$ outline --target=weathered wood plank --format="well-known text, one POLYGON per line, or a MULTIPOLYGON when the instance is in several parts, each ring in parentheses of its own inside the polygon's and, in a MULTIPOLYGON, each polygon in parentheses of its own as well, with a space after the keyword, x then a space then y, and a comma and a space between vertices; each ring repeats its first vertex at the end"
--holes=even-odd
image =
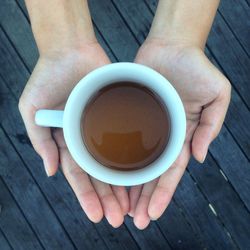
POLYGON ((240 145, 241 149, 245 154, 249 161, 250 159, 250 132, 249 128, 250 120, 250 113, 246 106, 242 104, 242 100, 237 93, 233 89, 230 105, 228 111, 228 113, 225 120, 225 123, 227 127, 232 134, 234 138, 235 141, 240 145))
MULTIPOLYGON (((0 215, 0 228, 4 233, 11 245, 9 248, 29 250, 38 249, 43 249, 43 247, 40 243, 39 240, 34 232, 30 227, 25 218, 22 212, 16 203, 12 196, 10 192, 6 187, 5 183, 3 181, 4 177, 0 172, 0 200, 2 208, 0 215)), ((8 249, 9 244, 5 242, 0 238, 0 249, 4 248, 8 249)), ((0 135, 1 141, 5 137, 0 126, 0 135)), ((0 141, 1 149, 4 146, 0 141)))
POLYGON ((211 249, 235 249, 235 245, 231 238, 228 236, 227 232, 223 226, 217 218, 209 208, 209 203, 200 192, 196 185, 191 178, 187 171, 184 175, 175 192, 174 198, 181 208, 184 210, 188 220, 192 223, 192 227, 194 227, 195 231, 199 233, 201 237, 206 248, 211 249))
POLYGON ((43 195, 22 162, 2 130, 0 130, 0 148, 5 150, 5 155, 0 150, 0 164, 7 168, 7 174, 3 177, 5 182, 17 203, 21 208, 30 225, 43 245, 50 249, 62 248, 71 249, 75 249, 61 225, 58 221, 43 195))
MULTIPOLYGON (((16 74, 17 79, 12 79, 5 76, 9 86, 16 86, 16 88, 20 90, 13 93, 14 97, 10 95, 8 96, 7 100, 2 99, 3 102, 0 108, 0 113, 8 107, 11 111, 9 116, 4 115, 5 119, 2 119, 3 125, 6 129, 12 141, 20 153, 24 161, 30 169, 34 177, 48 199, 51 205, 62 222, 66 230, 74 242, 78 246, 86 246, 87 249, 95 248, 99 248, 103 246, 103 242, 100 238, 100 234, 97 234, 95 228, 102 233, 103 226, 100 224, 94 227, 88 220, 81 209, 72 192, 66 182, 63 176, 59 172, 56 176, 49 179, 45 177, 43 167, 41 161, 34 151, 31 147, 24 128, 21 122, 21 118, 17 109, 17 104, 18 94, 27 80, 25 78, 28 74, 22 74, 25 70, 21 68, 21 62, 15 53, 8 44, 6 40, 3 36, 1 41, 5 41, 5 48, 8 47, 8 52, 5 56, 5 60, 9 61, 11 65, 15 64, 17 65, 16 69, 21 69, 21 73, 20 75, 16 74), (34 163, 40 167, 38 168, 33 168, 34 163), (91 236, 91 239, 87 241, 85 239, 91 236), (58 190, 58 186, 60 186, 60 190, 58 190), (16 84, 18 81, 20 84, 16 84)), ((135 243, 124 227, 120 229, 120 233, 123 229, 122 233, 126 243, 126 248, 134 248, 135 243)), ((0 76, 9 69, 11 73, 11 69, 0 68, 0 76)), ((1 89, 6 93, 8 90, 3 83, 1 89)), ((119 240, 119 248, 124 247, 124 243, 119 240)), ((110 241, 110 246, 113 244, 110 241)), ((113 230, 110 227, 109 230, 113 230)))
MULTIPOLYGON (((228 152, 232 158, 231 154, 237 152, 237 157, 231 159, 235 159, 233 163, 239 165, 239 162, 245 162, 245 166, 246 165, 250 166, 249 162, 250 154, 250 133, 249 129, 250 119, 250 113, 235 90, 233 88, 231 102, 229 108, 225 121, 226 127, 222 127, 228 137, 230 138, 230 141, 234 141, 233 144, 229 144, 225 137, 220 136, 221 140, 219 144, 221 148, 217 150, 224 156, 224 148, 222 144, 226 145, 226 148, 230 147, 231 153, 228 150, 228 152), (236 146, 240 144, 240 148, 236 146), (241 153, 242 150, 245 154, 241 153)), ((249 209, 249 199, 246 194, 241 195, 241 190, 249 190, 249 183, 238 181, 241 177, 232 173, 227 177, 232 185, 249 209)), ((228 163, 223 161, 223 157, 220 157, 220 161, 216 162, 219 164, 220 168, 227 172, 233 171, 233 169, 227 168, 228 163)), ((239 167, 240 171, 245 175, 245 180, 250 179, 250 175, 249 168, 245 168, 245 171, 239 167)), ((220 68, 215 59, 211 55, 207 49, 206 53, 212 62, 219 68, 220 68)), ((216 147, 211 151, 213 156, 214 156, 213 152, 217 152, 216 147)))
POLYGON ((151 222, 148 227, 144 230, 140 230, 135 227, 132 218, 128 216, 127 218, 126 216, 125 222, 127 226, 137 243, 140 247, 140 249, 151 250, 159 249, 160 250, 165 250, 172 249, 170 245, 166 240, 161 232, 157 226, 155 222, 151 222))
POLYGON ((33 69, 36 63, 38 56, 38 51, 34 41, 34 38, 32 34, 30 26, 28 24, 27 20, 21 12, 14 0, 1 0, 0 17, 0 24, 8 35, 11 41, 17 50, 17 51, 21 56, 24 62, 29 69, 33 69))
POLYGON ((220 15, 218 14, 215 19, 214 24, 211 30, 209 38, 207 43, 209 47, 213 53, 215 57, 220 63, 221 66, 231 82, 235 87, 249 108, 250 106, 250 87, 249 83, 250 73, 249 69, 250 67, 250 60, 248 56, 242 48, 220 15))
POLYGON ((2 233, 1 228, 0 226, 0 245, 3 249, 4 250, 11 250, 13 249, 9 243, 5 235, 2 233))
POLYGON ((124 224, 120 227, 115 229, 110 226, 106 219, 104 219, 101 223, 97 224, 96 227, 100 233, 100 235, 103 239, 109 250, 115 250, 119 249, 124 250, 134 250, 141 249, 139 245, 130 234, 128 230, 124 224))
POLYGON ((247 3, 243 0, 222 0, 220 3, 219 10, 222 16, 229 27, 243 47, 248 55, 249 57, 250 55, 250 9, 247 3))
POLYGON ((24 14, 24 15, 28 21, 29 22, 30 22, 29 17, 29 15, 26 7, 25 2, 24 0, 15 0, 20 8, 24 14))
POLYGON ((173 249, 200 249, 205 247, 202 242, 200 235, 196 232, 194 230, 189 223, 188 223, 183 214, 184 214, 176 204, 174 200, 172 200, 169 205, 167 209, 157 222, 161 231, 165 236, 173 249))
MULTIPOLYGON (((236 91, 235 88, 232 88, 231 99, 228 111, 226 117, 225 122, 226 126, 228 129, 232 134, 234 138, 234 139, 241 148, 241 149, 245 154, 245 155, 250 161, 250 131, 248 127, 249 127, 250 121, 250 113, 248 109, 236 91)), ((219 66, 217 62, 208 49, 205 50, 206 54, 210 60, 220 71, 224 73, 222 68, 219 66)))
MULTIPOLYGON (((248 110, 235 90, 233 88, 231 102, 229 108, 225 121, 226 126, 228 127, 234 137, 234 140, 241 146, 241 150, 244 152, 249 161, 250 151, 250 132, 248 128, 250 123, 250 114, 248 110)), ((240 177, 236 177, 236 181, 233 173, 228 177, 229 181, 231 182, 236 191, 240 194, 242 188, 245 188, 240 186, 239 190, 237 186, 243 184, 239 181, 240 177), (234 179, 231 181, 231 177, 234 179)), ((212 57, 211 53, 207 49, 206 53, 212 62, 222 71, 223 71, 218 64, 216 60, 212 57)), ((222 164, 223 160, 222 158, 218 163, 222 164)), ((249 171, 242 173, 249 175, 249 171)), ((240 197, 244 200, 247 196, 240 197)), ((233 138, 227 133, 231 140, 233 138)), ((247 189, 249 189, 249 185, 247 183, 247 189)), ((228 148, 228 142, 225 142, 227 146, 228 148)), ((227 166, 227 162, 225 162, 224 165, 227 166)), ((243 159, 244 163, 247 159, 243 159)), ((235 164, 240 164, 235 161, 235 164)), ((223 150, 223 146, 220 150, 223 150)), ((240 162, 239 158, 237 162, 240 162)), ((250 203, 247 200, 246 203, 250 203)), ((227 170, 230 171, 230 168, 227 170)), ((239 170, 242 171, 244 170, 239 170)), ((249 205, 248 208, 249 210, 249 205)))
POLYGON ((0 56, 1 54, 0 60, 0 64, 1 68, 0 71, 0 75, 1 75, 3 80, 4 80, 8 83, 9 89, 9 90, 12 94, 16 95, 18 99, 21 95, 23 88, 22 88, 27 81, 30 75, 23 63, 22 63, 20 59, 17 59, 18 63, 15 63, 15 55, 16 53, 10 43, 3 31, 3 30, 0 26, 0 56))
POLYGON ((127 1, 117 0, 112 0, 114 6, 115 6, 119 13, 123 18, 138 42, 141 44, 144 41, 148 34, 149 30, 151 26, 152 18, 152 16, 148 8, 143 1, 135 1, 131 0, 127 1))
POLYGON ((138 48, 138 45, 136 40, 127 27, 124 23, 123 19, 119 15, 109 0, 104 0, 100 1, 96 0, 90 0, 89 3, 91 15, 95 24, 98 28, 116 56, 119 61, 133 61, 135 55, 138 48))
POLYGON ((210 147, 210 151, 218 164, 220 165, 220 167, 226 175, 229 180, 250 212, 250 195, 249 197, 250 189, 250 164, 248 160, 244 155, 235 142, 232 137, 227 130, 223 127, 218 138, 214 141, 210 147))
POLYGON ((12 249, 11 246, 3 233, 2 234, 1 228, 0 226, 0 245, 2 250, 10 250, 12 249))
POLYGON ((203 166, 199 164, 193 160, 190 165, 189 170, 191 174, 197 182, 197 185, 200 187, 210 203, 217 217, 222 220, 224 225, 231 236, 240 248, 241 249, 247 249, 247 246, 249 246, 250 224, 250 214, 242 202, 237 193, 234 192, 233 187, 229 183, 227 179, 221 179, 222 174, 219 168, 213 159, 209 154, 203 166))

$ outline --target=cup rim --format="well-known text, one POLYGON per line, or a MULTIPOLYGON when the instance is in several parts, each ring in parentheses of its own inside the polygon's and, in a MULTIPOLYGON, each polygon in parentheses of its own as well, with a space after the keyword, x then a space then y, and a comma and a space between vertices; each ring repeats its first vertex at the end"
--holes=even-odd
POLYGON ((184 142, 186 130, 186 120, 184 108, 181 100, 177 92, 167 79, 154 70, 146 66, 138 64, 121 62, 105 65, 89 73, 79 81, 72 91, 66 103, 63 119, 63 131, 66 144, 73 158, 80 167, 90 175, 103 182, 115 185, 130 186, 137 185, 148 182, 156 178, 165 172, 177 158, 182 148, 184 142), (155 92, 159 95, 166 106, 170 117, 171 129, 169 141, 165 149, 159 157, 145 168, 131 171, 124 171, 112 169, 106 167, 97 162, 89 152, 83 142, 80 129, 80 121, 82 113, 85 107, 92 95, 101 88, 114 82, 126 81, 124 80, 141 83, 155 92))

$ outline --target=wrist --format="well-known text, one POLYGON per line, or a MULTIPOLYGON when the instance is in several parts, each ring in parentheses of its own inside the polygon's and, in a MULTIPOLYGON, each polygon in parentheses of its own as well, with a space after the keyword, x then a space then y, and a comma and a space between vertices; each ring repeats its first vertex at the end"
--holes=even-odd
POLYGON ((40 52, 39 50, 39 59, 44 61, 48 61, 55 62, 74 59, 79 58, 79 60, 86 57, 90 54, 98 54, 102 48, 97 40, 93 41, 86 41, 79 43, 81 44, 67 45, 68 46, 62 45, 56 47, 58 48, 52 48, 52 47, 42 51, 40 52))
POLYGON ((26 0, 26 4, 28 8, 33 32, 40 54, 48 54, 62 52, 73 49, 81 48, 82 44, 96 43, 96 38, 93 29, 88 7, 87 0, 54 0, 46 4, 40 1, 26 0))
POLYGON ((148 37, 142 45, 139 50, 136 56, 136 62, 139 63, 143 64, 149 62, 153 63, 154 65, 155 58, 160 58, 165 61, 164 62, 165 67, 172 67, 173 63, 180 61, 185 56, 189 55, 191 59, 193 55, 200 56, 204 56, 204 50, 199 47, 199 46, 191 44, 186 42, 180 41, 173 43, 167 42, 159 38, 150 38, 148 37), (154 53, 151 52, 153 51, 154 53))
POLYGON ((181 19, 177 16, 173 15, 171 18, 167 19, 162 18, 160 19, 155 18, 147 38, 147 40, 157 42, 155 43, 161 44, 167 46, 178 46, 197 47, 203 49, 204 49, 205 45, 205 41, 196 32, 191 29, 186 29, 185 27, 180 20, 181 19))
POLYGON ((208 0, 193 1, 189 2, 184 0, 159 0, 157 9, 152 25, 151 29, 149 33, 149 39, 153 39, 160 40, 168 44, 185 44, 188 46, 195 46, 204 49, 207 38, 209 32, 218 6, 219 0, 214 0, 206 1, 208 0))
POLYGON ((204 44, 198 40, 190 38, 189 36, 182 36, 184 35, 179 36, 175 34, 165 34, 153 33, 154 32, 150 33, 145 41, 146 45, 148 43, 152 43, 159 46, 171 47, 182 48, 187 48, 191 47, 199 49, 203 51, 204 51, 204 44))
MULTIPOLYGON (((66 31, 65 29, 63 32, 63 36, 61 36, 61 32, 58 32, 58 30, 50 30, 52 29, 46 31, 51 35, 48 36, 43 34, 39 35, 35 35, 36 33, 37 32, 33 32, 35 36, 36 43, 39 51, 40 56, 47 55, 55 56, 59 54, 66 54, 70 51, 75 51, 80 50, 87 45, 96 44, 97 40, 94 34, 93 35, 85 32, 80 32, 72 30, 66 31)), ((38 33, 44 33, 45 31, 44 32, 43 30, 38 33)))
POLYGON ((90 27, 83 26, 83 28, 74 26, 73 24, 67 24, 53 25, 47 24, 45 25, 41 25, 35 26, 32 25, 33 32, 40 55, 54 54, 63 53, 67 53, 67 51, 80 49, 87 44, 98 43, 91 25, 90 27))
POLYGON ((141 48, 141 49, 145 49, 147 47, 153 47, 162 50, 162 49, 170 51, 174 51, 193 50, 198 50, 204 53, 204 49, 200 44, 195 42, 188 39, 180 38, 176 38, 171 37, 170 39, 168 36, 168 38, 161 36, 151 36, 149 35, 142 45, 141 48))
POLYGON ((177 13, 173 13, 170 17, 166 18, 162 16, 160 18, 156 16, 154 20, 151 28, 147 38, 148 40, 152 40, 160 42, 163 44, 173 46, 171 45, 187 46, 191 46, 198 47, 204 49, 205 43, 205 39, 195 30, 191 27, 186 27, 191 25, 184 22, 180 16, 177 10, 177 13))

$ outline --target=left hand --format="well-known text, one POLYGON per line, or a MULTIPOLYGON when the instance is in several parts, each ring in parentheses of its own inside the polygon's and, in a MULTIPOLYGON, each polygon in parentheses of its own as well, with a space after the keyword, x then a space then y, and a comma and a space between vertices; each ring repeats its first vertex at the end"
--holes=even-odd
POLYGON ((156 179, 143 185, 132 187, 129 194, 130 198, 130 210, 129 214, 134 217, 134 223, 140 229, 146 228, 150 221, 158 219, 166 209, 185 170, 191 155, 192 154, 198 161, 202 163, 206 156, 209 145, 218 134, 223 123, 230 100, 231 85, 225 77, 208 59, 201 48, 196 47, 185 44, 178 44, 172 45, 166 44, 156 39, 148 39, 140 49, 136 57, 135 62, 149 66, 159 72, 168 79, 178 92, 183 102, 186 114, 187 122, 186 138, 181 152, 177 159, 173 164, 163 175, 156 179))
POLYGON ((36 111, 40 109, 64 109, 66 101, 70 93, 79 80, 89 72, 110 62, 104 51, 98 43, 94 41, 90 43, 83 43, 81 47, 69 47, 65 48, 58 46, 58 51, 46 50, 46 53, 40 53, 40 57, 32 74, 20 98, 19 107, 22 116, 30 139, 36 152, 42 157, 48 177, 54 175, 58 169, 59 163, 65 176, 73 190, 83 210, 91 221, 97 223, 105 216, 110 224, 114 227, 118 227, 123 223, 124 217, 129 208, 128 195, 125 187, 109 185, 98 180, 90 176, 74 161, 69 152, 65 143, 62 129, 58 128, 53 129, 37 126, 34 121, 36 111))

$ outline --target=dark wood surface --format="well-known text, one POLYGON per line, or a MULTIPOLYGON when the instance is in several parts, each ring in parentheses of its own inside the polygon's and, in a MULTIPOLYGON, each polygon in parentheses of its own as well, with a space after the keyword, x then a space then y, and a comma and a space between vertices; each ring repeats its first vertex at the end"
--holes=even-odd
MULTIPOLYGON (((118 229, 112 229, 105 220, 98 224, 90 223, 81 209, 72 191, 61 172, 50 178, 46 177, 40 157, 36 155, 30 143, 17 107, 18 100, 38 58, 38 53, 31 30, 28 15, 23 0, 1 0, 0 11, 0 250, 17 249, 144 249, 250 249, 250 111, 250 8, 248 0, 222 0, 206 48, 206 53, 212 62, 229 78, 233 87, 230 107, 221 133, 211 146, 205 162, 202 166, 192 159, 179 185, 172 201, 165 213, 158 221, 152 222, 146 230, 140 231, 135 228, 130 217, 125 217, 125 223, 118 229)), ((112 61, 133 61, 136 52, 148 33, 157 3, 155 0, 89 0, 96 36, 112 61)))

